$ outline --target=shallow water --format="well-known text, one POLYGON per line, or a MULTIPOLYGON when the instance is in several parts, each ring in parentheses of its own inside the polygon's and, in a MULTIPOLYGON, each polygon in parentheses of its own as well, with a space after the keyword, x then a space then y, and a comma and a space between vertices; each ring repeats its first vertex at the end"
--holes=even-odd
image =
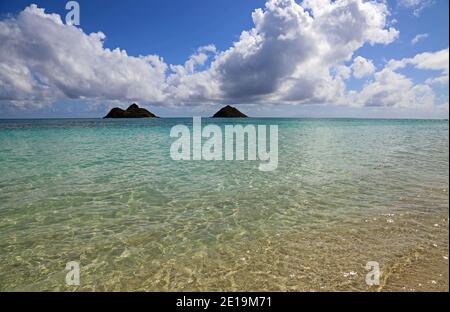
POLYGON ((277 171, 263 172, 258 170, 259 161, 172 161, 168 150, 174 139, 169 137, 171 126, 181 123, 190 125, 193 119, 149 119, 131 120, 59 119, 55 120, 0 120, 0 290, 260 290, 448 290, 448 227, 449 207, 448 186, 449 170, 448 121, 412 120, 298 119, 265 119, 225 120, 202 119, 203 124, 275 124, 279 126, 279 162, 277 171), (380 286, 367 286, 365 282, 367 261, 379 261, 382 273, 380 286), (81 285, 65 286, 66 265, 70 261, 79 261, 81 265, 81 285))

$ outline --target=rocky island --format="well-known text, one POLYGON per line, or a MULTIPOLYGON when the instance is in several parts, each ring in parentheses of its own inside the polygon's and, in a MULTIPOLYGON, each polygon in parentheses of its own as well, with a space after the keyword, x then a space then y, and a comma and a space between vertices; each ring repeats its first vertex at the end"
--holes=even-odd
POLYGON ((111 109, 109 113, 104 117, 102 118, 158 118, 157 116, 146 109, 144 108, 139 107, 136 103, 132 103, 126 110, 124 110, 118 107, 111 109))
POLYGON ((213 118, 247 118, 248 116, 241 112, 237 109, 236 108, 229 105, 226 106, 222 108, 217 112, 213 115, 213 118))

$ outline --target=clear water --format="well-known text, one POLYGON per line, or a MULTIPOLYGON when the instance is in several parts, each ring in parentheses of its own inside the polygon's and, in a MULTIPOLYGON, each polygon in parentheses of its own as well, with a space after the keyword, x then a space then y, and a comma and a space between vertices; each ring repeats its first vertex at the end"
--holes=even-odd
POLYGON ((448 248, 449 186, 448 121, 323 119, 266 119, 222 120, 202 119, 203 123, 230 123, 275 124, 279 125, 279 165, 275 172, 262 172, 257 169, 259 162, 245 161, 173 161, 169 154, 171 126, 179 123, 190 124, 192 119, 148 119, 130 120, 61 119, 57 120, 0 120, 0 291, 27 290, 147 290, 435 290, 448 290, 448 248), (380 287, 370 287, 365 284, 366 261, 378 261, 383 272, 380 287), (66 263, 70 261, 79 261, 81 265, 81 286, 65 286, 66 263))

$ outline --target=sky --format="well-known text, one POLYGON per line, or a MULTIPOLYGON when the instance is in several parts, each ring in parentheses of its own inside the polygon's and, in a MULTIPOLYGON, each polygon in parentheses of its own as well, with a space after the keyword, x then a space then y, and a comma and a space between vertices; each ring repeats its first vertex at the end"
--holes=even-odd
POLYGON ((448 118, 449 96, 449 1, 445 0, 302 0, 221 0, 203 0, 181 1, 174 0, 134 1, 79 0, 79 25, 66 18, 71 9, 66 9, 66 1, 17 1, 0 1, 0 118, 17 118, 102 117, 111 108, 117 106, 125 108, 134 101, 163 117, 210 116, 223 105, 234 105, 250 117, 343 117, 378 118, 448 118))

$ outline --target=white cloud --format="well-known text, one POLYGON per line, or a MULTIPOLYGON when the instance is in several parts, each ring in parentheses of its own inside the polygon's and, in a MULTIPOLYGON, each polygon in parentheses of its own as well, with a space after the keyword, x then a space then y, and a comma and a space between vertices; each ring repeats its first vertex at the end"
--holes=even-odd
POLYGON ((388 44, 397 38, 399 32, 393 28, 386 29, 387 8, 384 4, 357 0, 325 1, 305 1, 300 5, 292 0, 274 0, 267 2, 265 9, 257 9, 252 15, 255 27, 242 33, 240 38, 231 48, 219 55, 210 68, 216 78, 222 92, 219 97, 236 101, 258 102, 262 101, 304 103, 330 102, 343 94, 345 87, 340 77, 333 77, 332 72, 345 61, 351 59, 354 52, 365 44, 388 44))
POLYGON ((375 74, 373 81, 365 85, 363 89, 359 92, 350 92, 349 94, 355 104, 362 106, 405 107, 413 108, 422 107, 430 107, 433 105, 435 97, 433 90, 427 84, 414 84, 412 80, 403 75, 396 72, 388 67, 386 67, 375 74))
POLYGON ((394 18, 395 19, 390 20, 389 22, 388 20, 387 26, 393 26, 397 24, 398 22, 398 20, 394 18))
POLYGON ((421 13, 424 9, 433 5, 434 5, 435 1, 436 0, 398 0, 398 4, 400 7, 404 7, 412 10, 413 14, 418 17, 419 17, 421 13))
POLYGON ((418 6, 425 2, 429 2, 426 0, 398 0, 399 5, 410 8, 418 6))
POLYGON ((217 51, 214 45, 209 45, 198 49, 196 54, 192 55, 185 63, 183 66, 179 65, 171 65, 170 68, 172 72, 167 78, 166 102, 170 104, 195 104, 209 102, 216 100, 219 100, 218 95, 220 92, 218 83, 211 70, 205 70, 195 71, 199 67, 204 66, 211 57, 217 55, 217 51))
POLYGON ((430 85, 439 84, 448 85, 449 83, 449 75, 447 74, 448 75, 437 76, 439 77, 428 78, 425 82, 425 83, 430 85))
POLYGON ((449 64, 449 48, 434 52, 427 52, 418 54, 411 58, 406 58, 399 60, 390 60, 383 69, 374 74, 374 80, 366 84, 361 91, 350 91, 349 95, 355 105, 367 106, 402 107, 420 108, 431 107, 436 101, 436 97, 431 85, 436 84, 448 84, 449 64), (395 71, 407 66, 411 65, 420 70, 431 70, 440 72, 440 76, 429 78, 423 83, 416 84, 408 77, 395 71))
POLYGON ((449 48, 434 52, 426 52, 418 54, 412 58, 406 58, 399 60, 390 60, 386 65, 393 70, 401 69, 407 66, 407 65, 411 65, 418 69, 425 70, 431 70, 440 72, 440 77, 436 79, 429 79, 428 82, 433 83, 438 82, 445 83, 446 79, 448 82, 449 70, 449 48))
POLYGON ((336 77, 346 80, 347 79, 351 77, 352 71, 350 67, 343 65, 337 65, 339 66, 335 66, 335 73, 336 77))
POLYGON ((73 26, 63 24, 59 15, 55 14, 47 14, 35 5, 30 5, 16 17, 0 21, 0 42, 2 42, 0 50, 0 101, 5 105, 14 105, 18 107, 35 106, 66 98, 73 99, 85 98, 92 99, 121 100, 130 100, 145 99, 151 101, 163 101, 165 97, 164 90, 166 88, 165 73, 167 66, 159 57, 154 55, 135 57, 127 55, 126 51, 118 49, 110 50, 103 47, 105 36, 102 32, 87 34, 73 26))
POLYGON ((426 33, 422 34, 419 34, 414 37, 411 41, 411 44, 414 45, 421 41, 425 40, 429 35, 426 33))
POLYGON ((352 66, 351 64, 351 68, 353 72, 353 76, 356 78, 362 78, 372 74, 375 72, 376 68, 372 60, 359 56, 357 56, 354 60, 352 66))

